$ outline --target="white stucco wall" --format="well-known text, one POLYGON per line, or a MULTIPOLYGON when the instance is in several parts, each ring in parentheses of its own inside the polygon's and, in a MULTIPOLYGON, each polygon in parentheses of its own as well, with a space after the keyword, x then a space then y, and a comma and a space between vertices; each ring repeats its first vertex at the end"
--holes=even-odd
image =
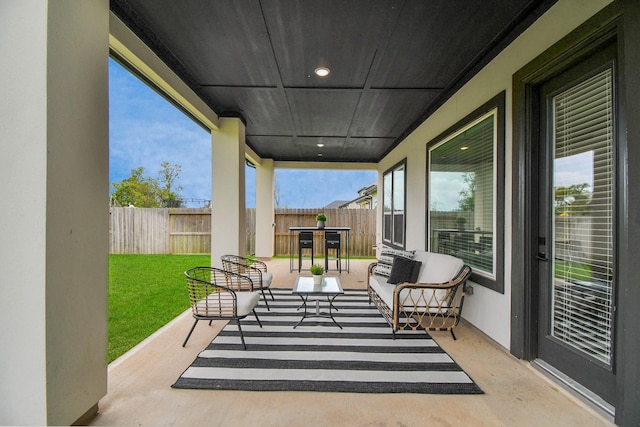
POLYGON ((260 258, 271 258, 274 253, 274 224, 275 220, 274 205, 274 177, 275 175, 273 159, 264 159, 261 164, 256 166, 256 240, 255 255, 260 258))
POLYGON ((78 3, 73 0, 13 0, 2 2, 0 9, 0 37, 2 101, 0 105, 0 191, 3 207, 0 211, 0 285, 2 293, 0 300, 0 425, 69 425, 93 407, 106 392, 108 229, 108 45, 108 0, 78 3))
MULTIPOLYGON (((511 303, 510 263, 511 241, 512 112, 511 95, 512 75, 521 68, 607 5, 610 0, 561 0, 492 61, 411 134, 378 165, 380 174, 403 159, 407 157, 407 249, 425 247, 425 214, 426 204, 425 185, 426 163, 426 144, 502 91, 506 91, 505 117, 505 293, 501 294, 473 283, 475 293, 465 299, 464 318, 507 349, 510 345, 511 303)), ((378 224, 378 235, 381 236, 381 224, 378 224)), ((382 188, 381 174, 377 185, 382 188)))
POLYGON ((246 230, 245 169, 245 127, 239 118, 219 118, 220 130, 212 132, 212 189, 211 262, 213 267, 221 267, 220 257, 225 254, 233 254, 242 255, 246 253, 246 230))
POLYGON ((5 2, 0 7, 0 54, 4 59, 0 65, 0 84, 2 88, 2 101, 0 105, 0 192, 3 207, 0 212, 0 285, 2 296, 0 300, 0 390, 0 425, 20 424, 41 425, 46 422, 46 371, 44 362, 46 329, 45 318, 45 265, 46 257, 44 239, 46 224, 46 151, 42 145, 46 138, 46 29, 47 7, 37 0, 5 2))
POLYGON ((106 392, 108 258, 109 250, 108 240, 109 214, 106 205, 109 192, 108 58, 109 2, 105 0, 78 3, 74 0, 48 1, 47 68, 47 134, 46 143, 47 165, 46 234, 46 314, 47 424, 60 425, 72 423, 95 405, 106 392))

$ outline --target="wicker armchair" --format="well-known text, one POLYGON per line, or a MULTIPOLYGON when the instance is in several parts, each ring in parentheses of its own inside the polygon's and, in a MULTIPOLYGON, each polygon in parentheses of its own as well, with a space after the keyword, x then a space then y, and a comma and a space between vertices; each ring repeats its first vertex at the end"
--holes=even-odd
POLYGON ((253 312, 261 328, 262 325, 254 309, 258 303, 260 294, 255 290, 251 279, 242 275, 210 267, 196 267, 185 271, 193 317, 195 321, 183 344, 185 346, 197 324, 201 320, 209 320, 209 325, 214 320, 234 320, 238 327, 243 347, 247 349, 239 320, 253 312))
MULTIPOLYGON (((406 282, 395 285, 387 283, 386 278, 376 274, 377 262, 369 266, 368 292, 370 301, 374 303, 392 328, 392 334, 395 340, 396 331, 409 330, 416 330, 449 331, 455 341, 456 337, 453 330, 460 322, 467 281, 471 274, 471 267, 463 265, 455 270, 451 276, 427 283, 412 283, 406 282)), ((431 264, 437 266, 440 259, 447 255, 436 254, 431 264)))
POLYGON ((264 262, 257 260, 237 255, 229 255, 220 256, 224 270, 234 272, 249 277, 252 281, 256 289, 261 291, 267 310, 270 310, 265 293, 266 289, 269 293, 273 301, 274 299, 273 295, 271 292, 270 287, 273 279, 273 275, 267 271, 267 266, 264 262))

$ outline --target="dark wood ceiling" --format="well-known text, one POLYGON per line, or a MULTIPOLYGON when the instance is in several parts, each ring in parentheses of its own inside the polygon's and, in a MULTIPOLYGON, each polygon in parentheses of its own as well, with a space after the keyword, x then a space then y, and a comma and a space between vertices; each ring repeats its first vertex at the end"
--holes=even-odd
POLYGON ((546 0, 179 0, 111 0, 111 10, 152 49, 220 116, 239 116, 246 122, 247 144, 260 156, 278 161, 377 162, 422 122, 490 60, 556 1, 546 0), (326 78, 317 77, 313 71, 321 65, 332 70, 326 78))

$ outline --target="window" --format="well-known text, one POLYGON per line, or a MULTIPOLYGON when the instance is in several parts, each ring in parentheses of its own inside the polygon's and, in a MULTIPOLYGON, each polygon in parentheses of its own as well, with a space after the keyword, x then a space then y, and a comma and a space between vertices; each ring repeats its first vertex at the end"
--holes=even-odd
POLYGON ((399 248, 404 248, 405 242, 405 202, 406 160, 404 160, 383 174, 383 243, 386 245, 399 248))
POLYGON ((503 228, 503 169, 503 149, 504 145, 503 116, 504 92, 427 145, 427 223, 427 243, 430 251, 452 255, 462 259, 474 269, 472 280, 503 293, 503 258, 502 254, 503 228))

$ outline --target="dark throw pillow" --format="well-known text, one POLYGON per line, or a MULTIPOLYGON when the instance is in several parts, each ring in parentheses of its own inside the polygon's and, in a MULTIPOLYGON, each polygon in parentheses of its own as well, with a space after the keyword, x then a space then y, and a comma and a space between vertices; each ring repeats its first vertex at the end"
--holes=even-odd
POLYGON ((411 260, 400 256, 396 256, 393 262, 390 274, 387 282, 391 284, 397 284, 407 282, 416 283, 422 262, 411 260))
POLYGON ((408 251, 386 247, 383 247, 380 254, 378 258, 377 266, 375 270, 375 274, 387 277, 389 278, 394 259, 398 257, 402 257, 408 259, 412 259, 416 251, 408 251))

